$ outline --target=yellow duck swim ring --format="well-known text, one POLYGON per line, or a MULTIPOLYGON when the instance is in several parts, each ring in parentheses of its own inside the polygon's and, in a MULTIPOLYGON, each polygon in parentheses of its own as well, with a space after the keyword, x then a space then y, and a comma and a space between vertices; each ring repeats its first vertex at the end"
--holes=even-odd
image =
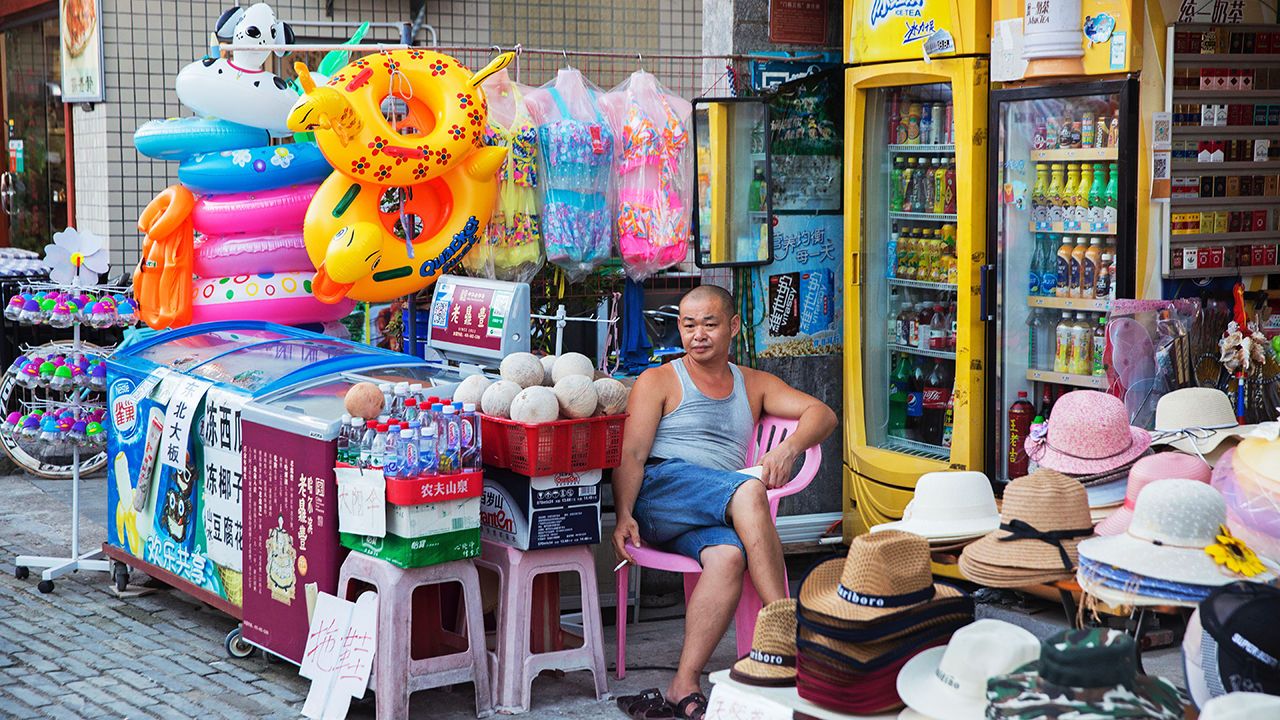
POLYGON ((351 63, 323 87, 316 87, 304 65, 296 66, 305 93, 290 114, 289 128, 313 131, 324 155, 337 168, 314 195, 304 221, 304 237, 309 257, 317 269, 312 291, 322 302, 335 303, 345 297, 370 302, 386 301, 421 290, 457 264, 476 243, 491 215, 498 193, 497 173, 507 149, 481 145, 487 113, 480 82, 511 62, 509 52, 473 76, 453 58, 428 51, 405 50, 371 56, 351 63), (409 112, 392 127, 379 109, 388 95, 406 102, 409 112), (467 127, 450 122, 464 108, 467 127), (402 227, 400 197, 410 228, 402 227), (403 234, 412 236, 412 258, 403 234))

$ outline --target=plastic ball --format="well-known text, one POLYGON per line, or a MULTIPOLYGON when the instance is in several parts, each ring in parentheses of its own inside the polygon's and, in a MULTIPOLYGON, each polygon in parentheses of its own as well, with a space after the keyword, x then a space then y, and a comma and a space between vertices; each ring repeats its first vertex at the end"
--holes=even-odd
POLYGON ((4 312, 4 317, 12 321, 17 321, 22 310, 25 304, 25 300, 21 294, 12 296, 6 306, 4 312))
POLYGON ((19 322, 27 324, 38 324, 44 320, 39 302, 33 299, 30 299, 25 302, 22 310, 18 317, 19 322))
POLYGON ((87 423, 84 421, 75 421, 68 432, 68 439, 73 442, 80 444, 84 442, 86 438, 86 433, 87 423))
POLYGON ((72 370, 70 366, 63 365, 56 368, 50 381, 50 387, 57 389, 66 389, 72 386, 72 370))
POLYGON ((89 443, 94 445, 98 444, 105 443, 106 439, 106 433, 100 422, 95 421, 87 424, 86 429, 86 438, 89 443))

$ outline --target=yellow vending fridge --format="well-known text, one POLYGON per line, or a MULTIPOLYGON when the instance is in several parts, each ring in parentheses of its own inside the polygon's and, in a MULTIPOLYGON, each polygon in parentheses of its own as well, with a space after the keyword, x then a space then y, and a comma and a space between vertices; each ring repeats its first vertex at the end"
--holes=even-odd
POLYGON ((900 518, 920 474, 951 469, 982 469, 984 454, 984 339, 979 268, 985 264, 986 140, 990 15, 989 4, 954 0, 922 0, 910 3, 850 0, 845 5, 846 115, 846 277, 852 288, 845 295, 845 539, 873 525, 900 518))

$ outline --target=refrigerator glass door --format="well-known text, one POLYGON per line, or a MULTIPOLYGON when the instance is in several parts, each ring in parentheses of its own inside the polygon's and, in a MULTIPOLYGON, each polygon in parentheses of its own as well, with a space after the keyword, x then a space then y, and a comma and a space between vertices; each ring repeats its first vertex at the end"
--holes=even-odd
POLYGON ((951 86, 945 82, 897 88, 875 88, 867 92, 862 199, 863 246, 862 321, 862 365, 866 438, 869 446, 936 460, 949 461, 953 411, 951 403, 955 375, 958 260, 956 250, 957 210, 955 151, 951 86))
POLYGON ((996 173, 993 234, 995 294, 994 364, 997 369, 993 400, 999 413, 999 455, 987 474, 1003 482, 1027 474, 1031 466, 1024 447, 1036 415, 1047 416, 1060 393, 1079 388, 1106 390, 1104 318, 1111 298, 1115 297, 1117 273, 1117 236, 1129 212, 1117 207, 1123 192, 1121 153, 1122 129, 1121 92, 1068 95, 1069 89, 1058 97, 1017 98, 996 102, 992 172, 996 173))

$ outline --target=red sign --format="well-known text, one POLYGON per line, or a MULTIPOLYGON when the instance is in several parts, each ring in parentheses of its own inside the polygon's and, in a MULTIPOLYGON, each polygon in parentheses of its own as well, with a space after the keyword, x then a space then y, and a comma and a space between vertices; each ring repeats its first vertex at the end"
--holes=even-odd
POLYGON ((450 286, 450 297, 441 297, 438 293, 432 308, 430 337, 432 341, 453 343, 483 350, 498 351, 501 346, 504 317, 500 315, 495 316, 494 290, 490 288, 476 287, 458 283, 450 286))
POLYGON ((769 23, 769 38, 771 42, 778 43, 820 46, 825 45, 828 25, 827 8, 828 0, 770 0, 769 23))

